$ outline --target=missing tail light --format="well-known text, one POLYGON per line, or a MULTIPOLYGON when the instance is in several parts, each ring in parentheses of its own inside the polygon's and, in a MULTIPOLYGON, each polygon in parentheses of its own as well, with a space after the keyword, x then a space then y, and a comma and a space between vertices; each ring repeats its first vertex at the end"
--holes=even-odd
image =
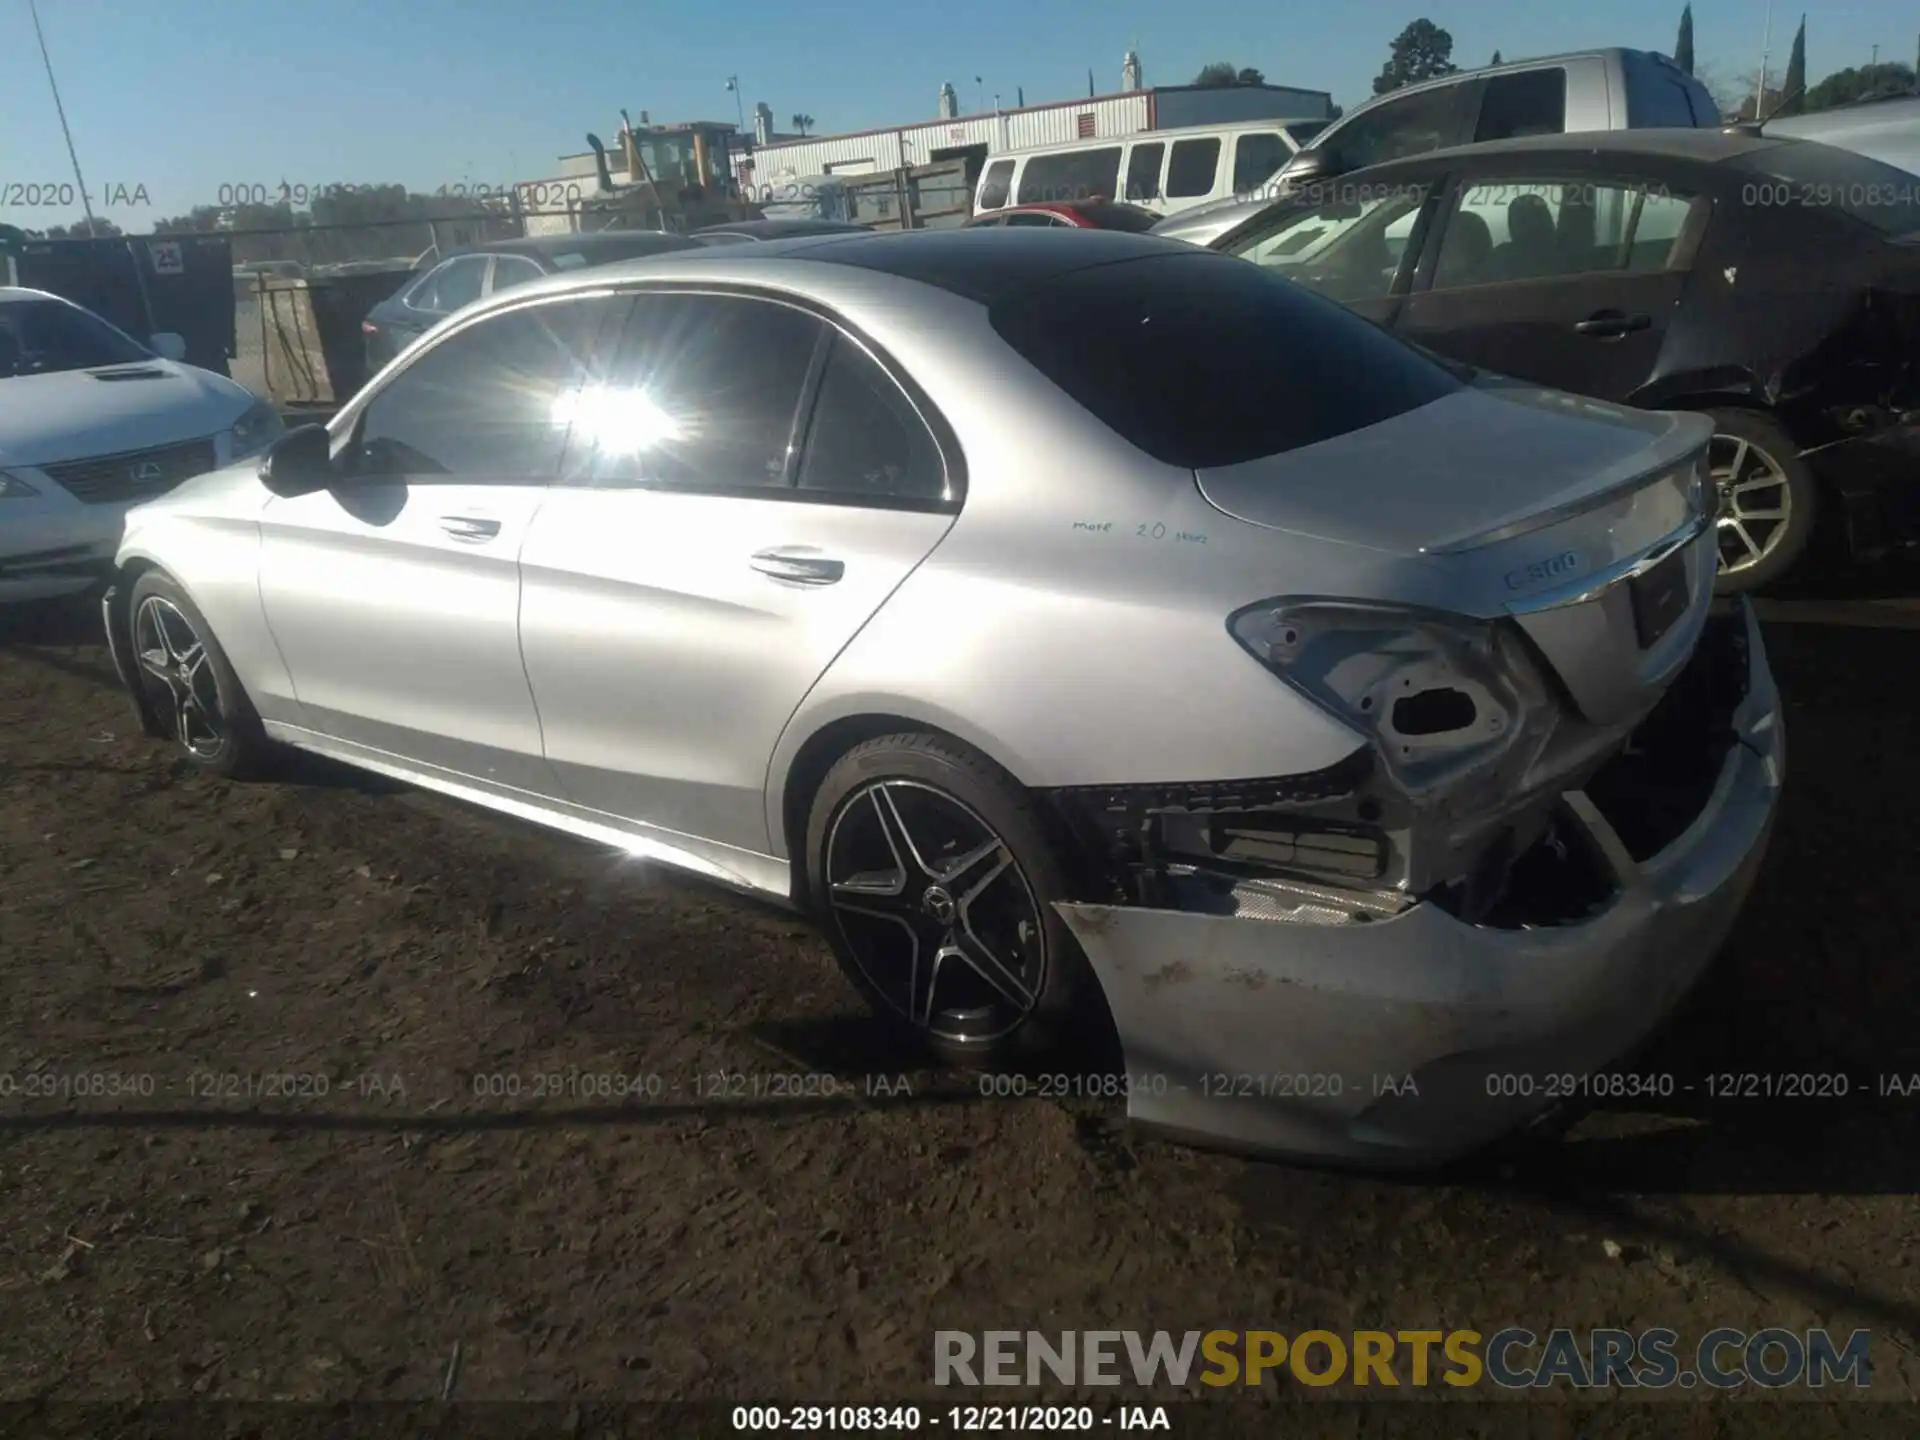
POLYGON ((1525 770, 1551 734, 1555 710, 1545 681, 1519 637, 1503 624, 1444 614, 1374 604, 1280 599, 1247 608, 1231 617, 1228 629, 1245 649, 1286 683, 1371 740, 1380 761, 1407 799, 1419 804, 1434 800, 1473 781, 1525 770))

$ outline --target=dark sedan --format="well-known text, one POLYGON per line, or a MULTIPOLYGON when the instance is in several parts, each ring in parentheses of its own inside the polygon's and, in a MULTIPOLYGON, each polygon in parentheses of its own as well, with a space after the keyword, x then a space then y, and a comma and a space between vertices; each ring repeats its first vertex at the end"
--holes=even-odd
POLYGON ((1717 422, 1712 454, 1721 503, 1722 590, 1755 591, 1784 576, 1820 529, 1861 560, 1920 539, 1920 396, 1912 363, 1920 353, 1920 178, 1845 150, 1740 131, 1670 130, 1536 137, 1438 152, 1345 175, 1275 203, 1214 241, 1212 246, 1276 270, 1433 351, 1508 376, 1634 407, 1701 410, 1717 422))
POLYGON ((962 228, 1025 226, 1045 228, 1108 229, 1132 233, 1147 233, 1165 217, 1141 206, 1103 199, 1068 202, 1038 202, 998 209, 969 219, 962 228))
POLYGON ((702 228, 691 232, 691 238, 703 244, 727 244, 771 241, 843 234, 871 233, 869 227, 854 223, 804 217, 798 218, 731 222, 702 228))
POLYGON ((431 267, 370 311, 362 324, 369 376, 379 370, 416 339, 451 313, 484 296, 545 276, 672 251, 699 248, 689 237, 653 231, 607 231, 502 241, 461 250, 431 267))

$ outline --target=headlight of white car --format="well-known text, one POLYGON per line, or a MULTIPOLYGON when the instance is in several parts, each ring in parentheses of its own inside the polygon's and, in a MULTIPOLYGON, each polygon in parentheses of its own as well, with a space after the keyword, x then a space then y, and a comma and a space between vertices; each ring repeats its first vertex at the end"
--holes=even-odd
POLYGON ((265 449, 284 432, 284 425, 276 409, 267 401, 257 400, 231 428, 232 458, 243 458, 265 449))
POLYGON ((40 492, 23 480, 4 471, 0 471, 0 499, 37 497, 40 492))

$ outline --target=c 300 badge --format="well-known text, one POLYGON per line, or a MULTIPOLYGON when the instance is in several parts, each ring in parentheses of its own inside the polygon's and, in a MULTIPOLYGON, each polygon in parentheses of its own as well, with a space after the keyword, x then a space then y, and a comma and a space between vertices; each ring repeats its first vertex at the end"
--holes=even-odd
POLYGON ((1509 571, 1505 577, 1506 587, 1511 591, 1521 591, 1572 578, 1584 568, 1584 563, 1578 552, 1569 550, 1509 571))

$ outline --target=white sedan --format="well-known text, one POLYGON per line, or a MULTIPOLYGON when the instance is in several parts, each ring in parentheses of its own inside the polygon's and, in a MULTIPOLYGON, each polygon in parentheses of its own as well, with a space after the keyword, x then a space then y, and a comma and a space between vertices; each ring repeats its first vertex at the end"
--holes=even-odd
POLYGON ((73 302, 36 290, 0 286, 0 602, 50 598, 83 591, 109 572, 127 508, 163 494, 183 481, 265 449, 284 428, 274 408, 237 383, 179 361, 185 345, 176 334, 154 335, 150 349, 73 302))

